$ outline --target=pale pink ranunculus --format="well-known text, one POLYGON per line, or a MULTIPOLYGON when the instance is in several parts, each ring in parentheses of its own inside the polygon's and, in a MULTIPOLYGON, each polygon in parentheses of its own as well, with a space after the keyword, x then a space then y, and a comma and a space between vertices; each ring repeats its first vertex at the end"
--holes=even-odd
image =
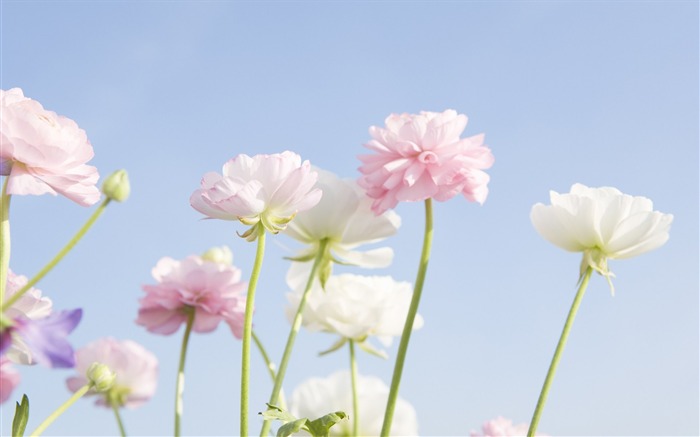
POLYGON ((209 332, 214 330, 221 321, 226 322, 236 337, 241 339, 246 298, 245 293, 247 287, 246 283, 241 281, 241 271, 228 263, 211 261, 198 256, 189 256, 180 262, 168 257, 162 258, 152 270, 152 274, 158 283, 154 285, 144 285, 145 296, 140 299, 140 306, 136 323, 145 327, 151 332, 166 335, 174 333, 187 319, 186 311, 188 307, 195 311, 193 332, 209 332))
POLYGON ((439 201, 445 201, 460 193, 468 200, 483 203, 487 197, 489 177, 483 170, 491 167, 495 160, 489 148, 483 145, 484 134, 463 138, 459 138, 467 124, 467 117, 451 109, 441 113, 425 112, 418 114, 392 114, 385 120, 386 128, 371 126, 369 132, 373 139, 364 145, 377 154, 358 156, 362 163, 359 170, 362 174, 358 182, 374 200, 372 209, 378 214, 395 207, 400 201, 417 201, 433 198, 439 201))
MULTIPOLYGON (((22 318, 33 320, 43 319, 51 315, 53 305, 51 299, 42 296, 42 292, 38 289, 34 288, 30 288, 10 307, 6 309, 5 316, 12 320, 22 318)), ((31 350, 24 342, 20 336, 12 335, 12 344, 10 345, 5 354, 11 361, 20 364, 34 364, 31 350)), ((26 276, 16 274, 10 270, 8 270, 7 285, 5 299, 8 299, 28 283, 28 279, 26 276)))
POLYGON ((21 380, 19 372, 15 369, 14 369, 10 360, 4 356, 0 356, 0 404, 8 400, 14 390, 21 380))
MULTIPOLYGON (((526 436, 528 431, 529 425, 526 423, 514 425, 511 420, 500 416, 496 418, 486 422, 482 425, 482 429, 480 433, 475 431, 470 432, 471 437, 511 437, 526 436)), ((536 433, 537 436, 547 436, 543 434, 536 433)))
POLYGON ((66 381, 68 387, 73 393, 88 383, 88 370, 93 363, 100 363, 105 365, 116 375, 113 386, 106 392, 97 393, 91 390, 87 395, 97 395, 96 404, 107 407, 111 406, 110 401, 115 403, 119 407, 135 408, 146 402, 155 394, 158 376, 158 361, 155 355, 136 342, 129 340, 117 340, 110 337, 106 337, 97 340, 75 351, 77 376, 70 377, 66 381))
POLYGON ((249 156, 242 153, 224 164, 222 175, 214 172, 206 173, 201 182, 201 187, 192 194, 190 201, 192 207, 211 218, 227 220, 238 220, 245 224, 254 227, 243 235, 251 242, 257 237, 257 225, 260 221, 269 232, 276 233, 284 229, 297 213, 311 208, 319 202, 322 192, 314 187, 318 174, 312 170, 309 161, 302 162, 300 156, 289 151, 277 154, 249 156))
POLYGON ((2 114, 0 121, 0 174, 8 177, 7 194, 22 195, 60 194, 84 206, 92 205, 100 199, 100 192, 96 184, 99 176, 96 168, 85 164, 93 157, 93 149, 85 133, 73 120, 44 109, 40 103, 24 96, 21 89, 15 88, 6 91, 0 89, 0 110, 2 114))

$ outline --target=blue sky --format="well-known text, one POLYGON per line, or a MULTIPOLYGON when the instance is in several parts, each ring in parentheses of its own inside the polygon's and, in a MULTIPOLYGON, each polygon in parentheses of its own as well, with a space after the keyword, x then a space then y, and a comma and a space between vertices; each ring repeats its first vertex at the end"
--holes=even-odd
MULTIPOLYGON (((669 242, 657 251, 630 260, 612 261, 617 294, 612 298, 604 278, 594 277, 580 310, 539 427, 550 435, 698 435, 698 309, 698 3, 689 1, 639 2, 440 2, 14 1, 2 0, 1 89, 18 87, 49 109, 72 118, 86 130, 96 152, 93 162, 104 176, 121 167, 129 170, 133 194, 126 204, 112 205, 84 240, 38 287, 60 308, 84 307, 86 315, 71 339, 76 348, 105 335, 136 340, 159 356, 161 373, 158 393, 146 407, 123 414, 130 435, 172 434, 172 405, 181 332, 167 337, 150 334, 134 323, 142 284, 151 283, 150 270, 162 256, 181 258, 226 243, 234 251, 234 262, 249 276, 255 248, 234 234, 245 229, 238 223, 202 220, 187 202, 204 172, 217 171, 233 155, 295 151, 316 166, 355 179, 369 125, 381 125, 388 113, 454 109, 470 117, 465 136, 484 132, 497 161, 491 170, 490 196, 482 207, 459 198, 435 205, 435 244, 420 312, 426 325, 414 335, 400 395, 416 406, 422 435, 463 435, 500 414, 520 423, 529 420, 575 289, 580 255, 563 252, 538 236, 528 220, 532 204, 547 201, 549 189, 565 193, 575 181, 592 186, 614 186, 627 193, 651 198, 659 211, 675 214, 669 242)), ((183 433, 191 435, 229 435, 237 433, 240 345, 224 326, 212 334, 193 336, 188 356, 183 433)), ((12 270, 31 277, 69 238, 91 212, 64 199, 45 196, 12 199, 12 270)), ((256 330, 273 357, 279 361, 289 325, 284 317, 286 256, 295 243, 282 235, 270 239, 257 299, 256 330)), ((288 392, 307 377, 328 375, 348 364, 347 352, 315 356, 335 341, 331 335, 301 333, 285 386, 288 392)), ((403 227, 388 243, 397 251, 393 266, 378 273, 413 281, 422 237, 423 207, 418 203, 398 205, 403 227)), ((69 396, 64 381, 72 372, 22 367, 22 386, 32 402, 31 429, 69 396)), ((118 431, 110 413, 82 400, 52 426, 46 435, 112 435, 118 431)), ((251 406, 261 410, 272 386, 260 365, 253 370, 251 406)), ((359 372, 390 380, 393 362, 362 355, 359 372)), ((3 404, 1 432, 9 433, 13 405, 3 404)))

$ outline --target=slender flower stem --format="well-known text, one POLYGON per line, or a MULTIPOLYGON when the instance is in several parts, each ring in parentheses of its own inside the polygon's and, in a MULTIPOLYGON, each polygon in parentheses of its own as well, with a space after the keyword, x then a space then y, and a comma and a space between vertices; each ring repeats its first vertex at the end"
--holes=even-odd
POLYGON ((358 400, 357 385, 358 369, 355 351, 355 342, 351 338, 348 343, 350 351, 350 367, 353 410, 353 431, 352 435, 355 437, 359 437, 359 411, 358 400))
POLYGON ((546 401, 552 380, 557 369, 558 365, 576 315, 588 285, 593 270, 590 266, 585 271, 580 282, 579 288, 577 292, 568 315, 558 343, 545 380, 530 425, 528 432, 528 437, 534 436, 546 401))
MULTIPOLYGON (((276 377, 276 366, 271 360, 258 336, 256 334, 254 330, 252 333, 252 338, 256 345, 266 365, 269 374, 273 382, 275 381, 276 377)), ((285 396, 282 390, 279 397, 279 404, 277 406, 286 411, 286 407, 285 396)))
POLYGON ((264 256, 266 231, 262 224, 258 222, 259 230, 257 241, 258 241, 255 260, 248 287, 246 302, 242 347, 241 386, 240 417, 240 435, 245 437, 248 436, 249 395, 250 365, 250 352, 252 332, 252 324, 255 294, 264 256))
POLYGON ((92 384, 86 384, 74 393, 65 403, 60 406, 39 425, 31 434, 32 437, 36 437, 42 434, 51 423, 52 423, 62 414, 74 403, 88 392, 92 386, 92 384))
POLYGON ((110 404, 113 410, 120 432, 121 437, 126 437, 126 433, 121 417, 117 403, 110 400, 110 404))
POLYGON ((431 250, 433 235, 432 198, 425 199, 425 231, 421 256, 412 298, 402 334, 396 360, 381 433, 381 437, 387 437, 390 433, 397 398, 408 346, 419 304, 427 270, 431 250))
POLYGON ((32 278, 6 302, 2 303, 2 311, 6 310, 14 303, 35 284, 39 281, 59 263, 65 256, 80 240, 87 232, 104 211, 106 207, 110 202, 110 198, 106 198, 73 237, 50 262, 45 265, 39 273, 32 278))
POLYGON ((11 196, 7 194, 7 186, 9 177, 5 177, 0 196, 0 300, 1 310, 5 309, 4 301, 9 267, 11 242, 10 235, 10 230, 9 213, 11 196))
POLYGON ((186 355, 189 339, 193 325, 195 316, 195 309, 192 307, 185 307, 187 318, 186 325, 183 337, 179 361, 178 372, 176 381, 175 398, 175 414, 174 437, 180 437, 180 430, 181 418, 183 410, 184 376, 186 355))
MULTIPOLYGON (((281 390, 286 371, 297 334, 302 324, 302 316, 306 301, 322 259, 326 256, 328 241, 325 239, 320 242, 318 251, 315 259, 308 279, 293 321, 280 365, 274 385, 273 390, 268 403, 275 406, 279 400, 281 390)), ((271 425, 271 421, 264 421, 260 434, 261 437, 267 436, 271 425)))

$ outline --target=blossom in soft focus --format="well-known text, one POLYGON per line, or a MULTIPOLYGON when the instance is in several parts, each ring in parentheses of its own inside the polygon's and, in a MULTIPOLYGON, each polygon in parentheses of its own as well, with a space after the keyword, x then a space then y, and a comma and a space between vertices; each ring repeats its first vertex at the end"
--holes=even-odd
POLYGON ((418 114, 392 114, 385 120, 386 128, 373 126, 368 130, 372 138, 365 146, 376 154, 358 156, 362 163, 358 170, 363 174, 358 182, 374 200, 372 208, 378 214, 395 207, 400 201, 417 201, 433 198, 439 201, 445 201, 460 193, 468 200, 483 203, 488 195, 489 176, 483 170, 491 167, 495 160, 489 148, 483 145, 484 134, 463 138, 459 138, 467 125, 467 117, 451 109, 441 113, 425 112, 418 114))
POLYGON ((166 335, 174 333, 187 319, 187 311, 195 311, 193 327, 194 332, 209 332, 214 330, 221 321, 227 322, 236 337, 241 339, 246 298, 244 294, 247 288, 246 282, 241 282, 241 271, 229 263, 212 261, 193 255, 179 261, 168 257, 162 258, 152 270, 152 274, 158 284, 142 286, 146 294, 141 300, 136 323, 145 327, 151 332, 166 335))
POLYGON ((653 210, 653 203, 649 198, 627 195, 612 187, 590 188, 581 184, 573 184, 570 193, 562 194, 550 191, 551 205, 537 204, 532 207, 530 218, 537 232, 548 241, 568 251, 584 253, 581 272, 590 267, 610 280, 613 275, 608 269, 607 260, 629 258, 655 249, 663 245, 669 239, 669 231, 673 216, 653 210))
POLYGON ((88 372, 93 363, 101 363, 108 367, 115 375, 113 386, 107 391, 101 394, 92 389, 88 394, 97 396, 96 404, 109 407, 111 402, 120 407, 134 408, 142 405, 155 394, 158 376, 158 362, 156 356, 136 342, 129 340, 117 340, 110 337, 99 339, 76 351, 76 364, 75 368, 77 375, 67 379, 67 385, 70 390, 75 392, 88 383, 88 372))
MULTIPOLYGON (((10 319, 15 319, 22 318, 32 320, 42 319, 50 315, 52 311, 52 303, 51 299, 42 296, 42 292, 38 289, 34 288, 30 288, 10 307, 6 309, 5 316, 10 319)), ((5 354, 11 361, 21 364, 32 364, 32 356, 31 352, 21 338, 15 336, 14 341, 10 342, 5 354)), ((11 298, 18 291, 27 284, 28 280, 26 276, 16 274, 9 269, 6 285, 6 292, 5 299, 11 298)))
POLYGON ((3 356, 0 356, 0 404, 5 402, 11 395, 15 388, 20 383, 20 374, 14 369, 10 360, 3 356))
MULTIPOLYGON (((342 411, 352 417, 353 413, 350 373, 345 370, 336 372, 328 377, 324 378, 310 378, 297 387, 292 394, 289 404, 289 410, 295 417, 315 419, 331 412, 342 411)), ((381 379, 371 376, 358 375, 357 382, 357 392, 359 408, 359 426, 358 435, 365 436, 375 436, 380 435, 389 392, 389 388, 381 379)), ((391 435, 404 436, 413 436, 418 435, 418 423, 415 409, 404 399, 398 397, 391 427, 391 435)), ((352 419, 341 421, 330 428, 330 436, 345 436, 352 435, 352 419)))
MULTIPOLYGON (((483 424, 481 432, 473 431, 470 433, 471 437, 507 437, 526 436, 528 431, 529 425, 526 423, 515 425, 514 426, 511 420, 501 417, 497 417, 497 418, 486 422, 483 424)), ((536 433, 537 436, 545 436, 544 434, 536 433)))
POLYGON ((123 202, 128 199, 130 192, 130 183, 127 171, 122 169, 116 171, 106 178, 102 185, 101 191, 110 199, 119 202, 123 202))
POLYGON ((92 158, 94 153, 85 133, 73 120, 44 109, 40 103, 24 96, 21 89, 14 88, 7 91, 0 89, 0 110, 2 114, 0 121, 0 175, 9 177, 7 188, 8 194, 23 195, 60 194, 84 206, 92 205, 100 199, 100 192, 96 185, 99 176, 95 167, 85 164, 92 158))
MULTIPOLYGON (((324 290, 316 280, 309 292, 302 319, 303 326, 312 331, 323 331, 337 334, 344 338, 364 342, 368 336, 375 336, 385 346, 389 346, 395 336, 401 336, 412 295, 412 285, 407 282, 398 282, 389 276, 362 276, 350 274, 343 274, 329 277, 324 290)), ((286 295, 289 303, 286 309, 290 321, 296 312, 304 289, 300 287, 286 295)), ((414 324, 414 329, 420 328, 423 324, 422 316, 417 315, 414 324)))
POLYGON ((75 329, 82 317, 82 309, 55 312, 44 318, 32 320, 21 316, 12 320, 13 325, 5 328, 0 335, 0 353, 4 353, 10 346, 18 343, 24 345, 30 353, 32 363, 37 363, 54 368, 69 368, 74 366, 74 352, 66 337, 75 329))
POLYGON ((261 223, 265 229, 275 234, 284 229, 297 213, 311 208, 319 202, 322 192, 314 187, 318 176, 307 160, 302 163, 300 156, 289 151, 277 154, 249 156, 242 153, 224 164, 222 175, 212 172, 205 174, 201 182, 201 187, 192 194, 190 201, 192 207, 211 218, 227 220, 238 220, 252 228, 241 235, 249 241, 256 240, 259 230, 257 224, 261 223))
POLYGON ((307 245, 291 259, 298 261, 308 261, 301 263, 294 263, 287 281, 299 278, 297 282, 306 280, 311 263, 318 253, 322 239, 327 241, 327 255, 321 268, 326 274, 324 281, 330 273, 331 262, 337 262, 370 268, 381 268, 389 266, 393 258, 392 248, 385 247, 364 251, 352 250, 361 245, 375 243, 395 234, 401 223, 400 217, 392 211, 388 211, 378 216, 371 211, 371 202, 354 180, 340 178, 331 172, 315 169, 319 176, 316 185, 323 193, 321 200, 314 208, 299 213, 283 233, 307 245))

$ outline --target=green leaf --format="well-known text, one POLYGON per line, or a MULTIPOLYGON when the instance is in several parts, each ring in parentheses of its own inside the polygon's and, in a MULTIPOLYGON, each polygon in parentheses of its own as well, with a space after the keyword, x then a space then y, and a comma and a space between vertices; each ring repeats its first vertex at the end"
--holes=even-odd
POLYGON ((264 420, 279 420, 286 423, 288 422, 295 421, 296 417, 276 406, 269 404, 265 404, 268 406, 268 410, 259 414, 263 416, 264 420))
POLYGON ((298 419, 291 422, 287 423, 279 428, 277 432, 277 437, 288 437, 294 433, 299 432, 302 428, 306 429, 305 425, 306 425, 309 419, 303 418, 302 419, 298 419))
POLYGON ((28 398, 25 393, 22 398, 21 403, 16 402, 16 408, 12 426, 12 437, 23 437, 28 422, 29 412, 29 403, 28 398))
POLYGON ((329 435, 329 429, 337 423, 347 418, 347 414, 341 411, 336 412, 327 414, 313 421, 307 422, 307 428, 310 433, 315 437, 325 437, 329 435))

